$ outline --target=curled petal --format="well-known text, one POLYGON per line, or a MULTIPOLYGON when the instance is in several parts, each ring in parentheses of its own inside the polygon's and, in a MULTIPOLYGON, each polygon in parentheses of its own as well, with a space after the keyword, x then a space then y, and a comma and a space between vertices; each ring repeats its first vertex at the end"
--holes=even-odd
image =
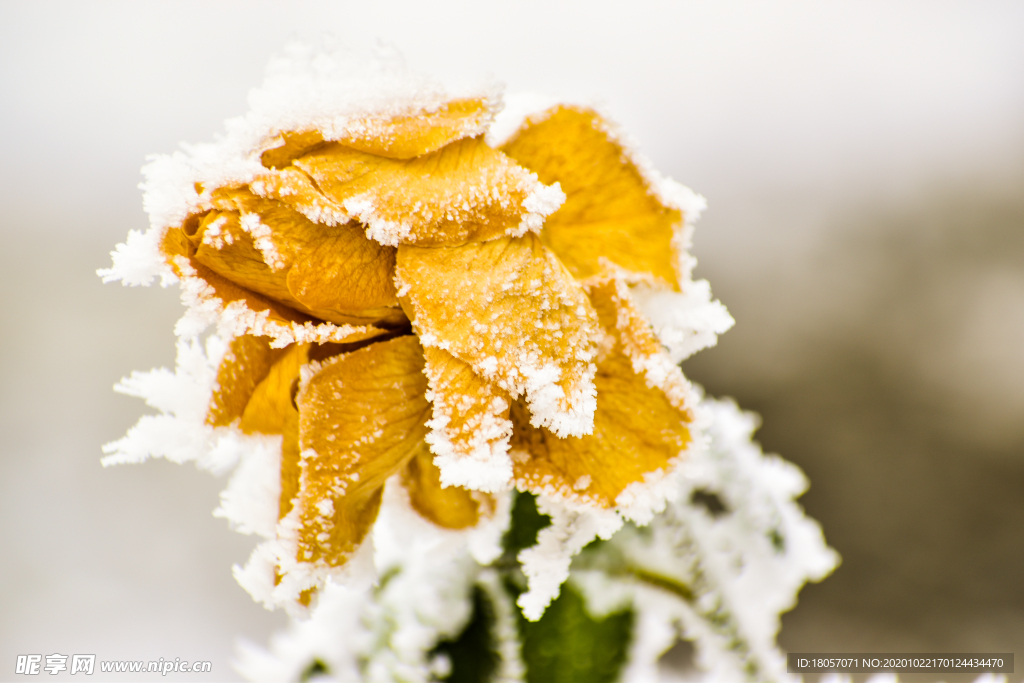
POLYGON ((310 177, 300 169, 290 166, 277 172, 264 175, 254 180, 250 185, 251 190, 261 197, 278 201, 294 209, 315 223, 331 226, 347 224, 354 219, 344 208, 323 194, 310 177))
MULTIPOLYGON (((279 348, 295 342, 339 343, 352 342, 387 334, 388 330, 369 324, 357 324, 324 322, 238 284, 201 263, 195 257, 195 249, 181 229, 173 228, 166 232, 161 242, 161 250, 177 276, 182 280, 183 299, 190 308, 192 316, 199 315, 198 324, 185 329, 179 328, 179 334, 198 334, 208 322, 207 315, 217 321, 222 335, 232 337, 248 334, 270 337, 273 348, 279 348)), ((381 323, 398 324, 407 319, 395 308, 397 321, 386 319, 381 323)), ((182 319, 192 325, 192 320, 182 319)), ((374 322, 364 320, 355 322, 374 322)))
POLYGON ((213 204, 220 209, 187 221, 182 229, 195 248, 195 259, 231 281, 312 316, 340 324, 356 322, 391 322, 401 317, 393 283, 394 269, 394 249, 369 240, 358 227, 351 225, 319 225, 282 203, 257 196, 243 188, 213 192, 213 204))
POLYGON ((287 415, 295 411, 294 398, 301 367, 308 362, 310 344, 295 344, 286 349, 252 393, 241 419, 240 427, 244 433, 283 434, 287 415))
POLYGON ((329 311, 342 316, 380 315, 381 309, 396 307, 398 303, 393 280, 395 265, 395 250, 370 241, 355 228, 348 226, 339 226, 333 229, 327 229, 321 237, 288 272, 287 285, 291 294, 309 310, 323 312, 329 311))
POLYGON ((223 277, 244 288, 263 295, 293 308, 299 308, 298 302, 289 293, 282 274, 276 273, 266 260, 263 251, 257 248, 252 235, 242 228, 242 215, 236 211, 211 211, 197 221, 185 222, 184 232, 195 248, 194 259, 223 277))
POLYGON ((293 170, 286 178, 272 173, 254 183, 257 190, 291 203, 308 216, 333 216, 337 221, 349 215, 363 223, 369 237, 386 246, 410 243, 426 245, 455 244, 539 230, 544 218, 561 205, 562 191, 542 185, 534 175, 484 143, 482 138, 462 139, 427 155, 402 161, 370 154, 336 143, 325 143, 293 161, 293 166, 308 176, 307 180, 293 170))
POLYGON ((521 237, 471 243, 451 248, 398 247, 397 279, 405 294, 402 304, 413 320, 424 346, 438 347, 471 366, 473 371, 516 397, 525 393, 534 424, 547 426, 559 436, 587 434, 592 429, 595 399, 593 358, 600 333, 595 312, 586 295, 552 253, 532 233, 521 237))
POLYGON ((284 133, 273 142, 273 147, 262 153, 261 161, 267 168, 283 168, 296 158, 327 139, 366 153, 396 159, 409 159, 435 151, 459 139, 483 134, 493 115, 493 103, 485 98, 465 98, 451 101, 442 105, 400 114, 349 118, 340 129, 327 131, 327 137, 319 130, 284 133))
POLYGON ((298 498, 300 519, 296 560, 340 567, 361 542, 374 521, 384 480, 402 468, 413 457, 426 432, 425 423, 431 410, 424 396, 426 388, 422 351, 414 336, 403 336, 331 358, 318 367, 311 364, 311 372, 297 395, 302 473, 298 498))
POLYGON ((271 370, 272 364, 281 354, 281 350, 271 349, 268 338, 243 335, 232 340, 218 368, 215 386, 206 417, 206 423, 212 426, 225 426, 242 417, 245 410, 258 386, 271 370))
POLYGON ((678 290, 681 241, 675 236, 683 218, 680 210, 665 205, 623 147, 609 132, 607 124, 592 110, 559 106, 529 120, 502 149, 506 154, 534 172, 546 184, 559 183, 566 196, 565 204, 547 219, 541 238, 558 256, 575 277, 582 279, 603 272, 605 259, 631 272, 652 274, 678 290))
POLYGON ((593 279, 587 286, 591 300, 597 310, 603 327, 612 332, 619 349, 629 360, 634 371, 645 378, 648 386, 659 388, 674 406, 683 413, 690 422, 693 418, 690 404, 690 388, 678 365, 671 358, 655 333, 651 324, 632 299, 628 285, 623 279, 609 277, 601 280, 593 279))
POLYGON ((239 212, 243 218, 244 229, 252 235, 255 245, 262 253, 265 263, 275 271, 288 270, 311 242, 316 242, 324 231, 324 227, 314 223, 285 203, 259 196, 248 188, 242 187, 217 190, 212 193, 214 207, 239 212))
POLYGON ((691 427, 694 421, 689 385, 661 347, 647 322, 631 302, 624 282, 610 279, 590 286, 591 299, 611 342, 598 361, 595 382, 599 394, 593 434, 579 438, 557 439, 546 430, 532 426, 522 404, 514 404, 510 413, 514 426, 512 448, 517 487, 565 500, 575 500, 609 508, 622 503, 621 494, 633 484, 641 485, 666 472, 692 441, 691 427))
MULTIPOLYGON (((290 511, 299 489, 300 471, 299 465, 298 424, 299 416, 294 400, 301 368, 308 360, 310 344, 295 344, 283 350, 273 351, 274 362, 251 393, 244 408, 239 426, 244 433, 278 434, 282 435, 280 470, 280 491, 278 505, 278 518, 284 518, 290 511)), ((265 338, 253 338, 257 342, 246 342, 251 346, 259 342, 266 344, 265 338)), ((232 344, 233 348, 240 340, 236 340, 232 344)))
POLYGON ((402 482, 408 492, 412 507, 424 517, 439 526, 451 529, 463 529, 475 526, 481 518, 489 516, 493 513, 495 505, 493 499, 488 495, 475 492, 456 486, 442 486, 442 473, 433 462, 433 456, 423 442, 417 449, 414 457, 410 459, 402 475, 402 482))
POLYGON ((254 236, 258 233, 257 246, 263 251, 266 262, 287 271, 286 289, 298 304, 319 317, 329 317, 332 312, 341 316, 372 317, 379 314, 379 309, 396 308, 398 304, 393 281, 394 276, 395 250, 368 239, 361 227, 354 225, 327 225, 315 223, 283 203, 259 197, 247 191, 235 191, 233 198, 254 236))
POLYGON ((426 439, 436 457, 433 462, 440 468, 439 477, 443 485, 465 486, 478 491, 498 491, 508 489, 512 479, 511 461, 508 455, 508 447, 513 425, 509 419, 509 394, 476 374, 468 364, 439 348, 426 347, 424 351, 432 412, 432 419, 427 423, 431 430, 426 439))
POLYGON ((281 484, 279 499, 279 519, 283 519, 290 514, 298 498, 301 486, 301 460, 299 440, 299 413, 290 399, 284 409, 282 420, 281 484))
POLYGON ((296 324, 301 325, 314 321, 311 317, 243 287, 216 272, 194 258, 195 250, 181 229, 174 228, 167 231, 162 243, 162 248, 175 272, 184 281, 183 288, 187 295, 191 294, 195 301, 191 302, 196 307, 208 306, 222 312, 232 306, 252 312, 252 325, 243 325, 240 334, 249 333, 257 334, 263 326, 284 329, 296 324), (265 324, 258 327, 259 322, 265 324))
POLYGON ((303 131, 285 131, 270 141, 266 150, 261 153, 261 164, 267 168, 276 169, 287 167, 294 159, 325 141, 320 130, 312 129, 303 131))

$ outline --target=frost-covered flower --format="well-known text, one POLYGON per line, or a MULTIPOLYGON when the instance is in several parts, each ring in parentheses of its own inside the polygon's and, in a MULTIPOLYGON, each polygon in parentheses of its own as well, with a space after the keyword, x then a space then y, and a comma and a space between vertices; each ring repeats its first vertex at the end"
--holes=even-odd
MULTIPOLYGON (((179 422, 145 422, 108 450, 116 462, 172 452, 166 438, 190 419, 195 437, 169 436, 198 459, 246 460, 249 452, 275 452, 261 467, 264 498, 273 499, 274 520, 261 526, 272 541, 261 548, 242 582, 268 602, 308 601, 311 593, 354 561, 377 518, 385 486, 402 486, 413 510, 443 529, 475 529, 496 523, 511 488, 534 493, 554 522, 521 557, 531 590, 519 601, 531 618, 538 617, 566 577, 571 556, 597 535, 607 538, 627 519, 644 525, 672 497, 672 475, 702 441, 698 399, 676 364, 710 343, 733 322, 703 283, 690 280, 689 229, 704 200, 650 169, 606 120, 592 109, 572 106, 508 107, 491 91, 454 97, 392 65, 353 75, 350 64, 296 50, 272 66, 266 86, 251 96, 252 113, 229 123, 225 139, 154 160, 147 169, 146 202, 153 228, 120 246, 105 277, 131 284, 180 281, 189 311, 177 328, 184 341, 178 376, 207 391, 198 402, 157 399, 152 377, 129 380, 125 390, 147 397, 179 422), (212 323, 218 328, 206 355, 191 341, 212 323)), ((241 484, 225 493, 224 515, 242 506, 241 484)))

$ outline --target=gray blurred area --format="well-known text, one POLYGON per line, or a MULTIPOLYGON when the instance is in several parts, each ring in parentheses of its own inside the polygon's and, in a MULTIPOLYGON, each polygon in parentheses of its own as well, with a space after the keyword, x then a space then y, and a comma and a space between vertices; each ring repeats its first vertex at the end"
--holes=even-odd
POLYGON ((412 65, 452 83, 495 77, 514 91, 531 90, 597 102, 629 131, 657 168, 708 197, 709 208, 695 232, 696 276, 706 278, 738 322, 717 346, 685 362, 683 370, 715 396, 731 396, 764 418, 759 441, 804 469, 812 484, 802 501, 844 560, 833 576, 802 591, 799 605, 785 617, 779 643, 788 651, 1013 651, 1024 658, 1024 146, 1024 8, 1017 2, 709 3, 684 2, 578 3, 384 3, 262 2, 88 3, 9 2, 0 5, 0 123, 5 163, 0 166, 0 308, 4 331, 0 343, 0 680, 12 679, 16 654, 95 653, 99 658, 212 660, 212 680, 232 679, 231 659, 238 637, 264 643, 285 620, 255 604, 230 576, 255 544, 211 516, 224 480, 168 462, 102 469, 100 444, 118 438, 147 410, 141 402, 112 393, 111 386, 130 371, 174 364, 173 325, 180 313, 176 290, 105 287, 94 274, 128 230, 147 227, 137 183, 145 155, 212 138, 226 118, 246 112, 246 92, 260 82, 265 61, 292 35, 315 39, 326 29, 361 50, 380 37, 398 47, 412 65))
MULTIPOLYGON (((806 471, 812 487, 801 501, 843 557, 843 565, 823 583, 805 588, 798 608, 784 617, 780 645, 793 652, 1024 652, 1024 216, 1024 174, 1005 188, 971 185, 932 188, 904 206, 861 209, 835 217, 836 232, 799 274, 773 273, 729 293, 717 288, 739 322, 717 347, 684 363, 686 373, 714 393, 729 395, 764 418, 758 437, 765 450, 780 453, 806 471)), ((935 675, 901 675, 901 680, 935 680, 935 675)), ((944 680, 973 680, 973 676, 945 675, 944 680)), ((720 283, 710 267, 703 274, 720 283)))

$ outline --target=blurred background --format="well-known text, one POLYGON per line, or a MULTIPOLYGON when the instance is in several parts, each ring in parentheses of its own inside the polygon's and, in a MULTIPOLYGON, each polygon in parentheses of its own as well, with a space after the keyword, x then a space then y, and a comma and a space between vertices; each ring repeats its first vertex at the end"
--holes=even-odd
POLYGON ((100 444, 119 438, 147 408, 110 390, 131 370, 174 364, 173 323, 181 313, 176 290, 105 287, 94 274, 128 230, 147 227, 138 184, 145 155, 213 138, 226 118, 247 112, 246 92, 261 82, 264 64, 292 36, 317 41, 325 30, 358 50, 382 40, 398 48, 412 66, 454 85, 496 78, 509 87, 598 103, 623 125, 658 169, 704 195, 710 204, 695 233, 697 270, 738 321, 717 346, 684 363, 684 371, 713 395, 730 396, 763 416, 760 443, 802 467, 812 483, 802 502, 845 561, 832 577, 801 592, 799 605, 784 617, 779 644, 788 651, 897 652, 1024 651, 1024 4, 1017 2, 620 2, 216 2, 0 2, 0 236, 0 351, 0 679, 11 678, 16 654, 93 653, 100 659, 212 660, 212 679, 227 680, 237 637, 263 643, 285 620, 255 604, 230 576, 256 543, 211 516, 223 480, 162 461, 103 470, 100 444))

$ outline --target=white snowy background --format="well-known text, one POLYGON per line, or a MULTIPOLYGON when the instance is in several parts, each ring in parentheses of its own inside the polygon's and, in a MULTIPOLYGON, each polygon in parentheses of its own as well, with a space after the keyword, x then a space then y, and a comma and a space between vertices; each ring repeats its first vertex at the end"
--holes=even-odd
POLYGON ((239 635, 262 642, 284 621, 255 604, 230 576, 254 544, 211 516, 223 481, 161 461, 103 470, 99 446, 120 437, 145 408, 139 401, 114 394, 110 386, 132 370, 173 364, 173 324, 180 312, 176 291, 103 286, 94 274, 129 229, 146 227, 138 184, 145 155, 212 138, 226 118, 246 112, 246 91, 260 83, 267 58, 293 36, 316 40, 326 30, 358 50, 381 39, 399 48, 413 66, 455 84, 500 79, 513 91, 531 90, 599 104, 630 132, 658 169, 704 195, 710 204, 695 233, 698 270, 739 321, 718 346, 683 366, 714 395, 732 395, 765 416, 762 443, 803 467, 812 483, 804 502, 846 561, 832 578, 807 590, 782 627, 781 645, 793 651, 1014 651, 1024 655, 1024 494, 1024 5, 1018 2, 508 2, 9 2, 0 3, 0 320, 0 679, 13 678, 16 654, 95 653, 99 659, 211 659, 213 681, 234 678, 230 663, 239 635))

